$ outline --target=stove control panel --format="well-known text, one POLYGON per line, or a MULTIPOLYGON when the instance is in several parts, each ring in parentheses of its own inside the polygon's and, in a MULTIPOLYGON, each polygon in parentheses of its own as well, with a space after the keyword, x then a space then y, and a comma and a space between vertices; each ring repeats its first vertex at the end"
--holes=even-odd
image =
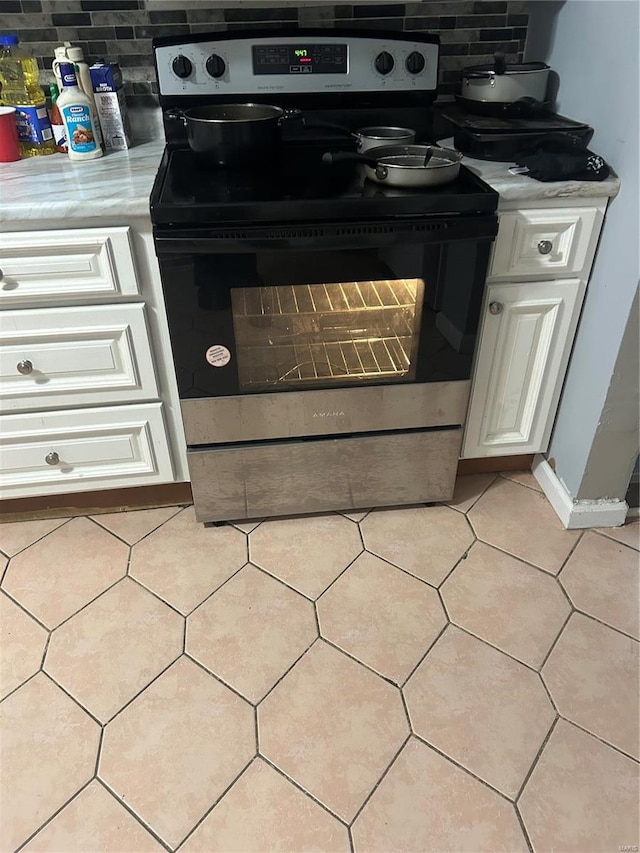
POLYGON ((155 47, 160 94, 166 96, 224 95, 247 96, 254 94, 368 92, 437 90, 439 44, 405 39, 332 35, 307 37, 302 30, 299 36, 262 36, 216 39, 215 34, 205 41, 188 41, 155 47))

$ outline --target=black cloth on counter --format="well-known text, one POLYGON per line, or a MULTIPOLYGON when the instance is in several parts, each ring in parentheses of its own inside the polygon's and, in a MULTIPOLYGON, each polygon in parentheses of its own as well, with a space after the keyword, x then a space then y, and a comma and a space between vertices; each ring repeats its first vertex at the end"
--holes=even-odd
POLYGON ((534 150, 520 156, 517 161, 518 166, 528 167, 528 176, 543 182, 567 180, 602 181, 610 175, 610 169, 604 159, 584 146, 583 140, 571 134, 559 133, 551 133, 537 145, 534 150))

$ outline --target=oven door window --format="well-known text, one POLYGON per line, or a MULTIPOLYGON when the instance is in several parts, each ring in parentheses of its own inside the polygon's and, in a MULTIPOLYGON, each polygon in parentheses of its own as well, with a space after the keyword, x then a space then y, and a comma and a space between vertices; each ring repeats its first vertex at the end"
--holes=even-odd
POLYGON ((293 284, 231 289, 231 297, 240 390, 244 392, 275 390, 282 385, 299 388, 321 386, 410 381, 415 379, 424 287, 423 280, 398 278, 363 281, 326 282, 310 285, 293 284))
POLYGON ((216 396, 384 384, 469 379, 489 244, 481 258, 479 242, 422 244, 390 240, 386 247, 327 251, 268 248, 241 252, 199 252, 159 256, 175 365, 181 398, 216 396))

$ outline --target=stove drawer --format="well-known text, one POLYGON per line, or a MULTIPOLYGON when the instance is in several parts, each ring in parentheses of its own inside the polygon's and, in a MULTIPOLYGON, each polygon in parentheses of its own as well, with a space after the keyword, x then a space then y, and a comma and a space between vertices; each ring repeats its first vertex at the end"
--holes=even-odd
POLYGON ((64 303, 91 298, 135 295, 140 293, 132 250, 130 227, 106 227, 101 228, 3 233, 0 237, 0 305, 9 307, 44 302, 48 304, 64 303))
POLYGON ((452 428, 320 439, 189 450, 188 457, 197 520, 202 522, 287 515, 450 500, 453 493, 462 434, 461 428, 452 428))
POLYGON ((505 212, 500 215, 500 223, 489 271, 489 279, 502 280, 517 277, 559 277, 571 274, 588 274, 592 262, 603 217, 603 211, 597 207, 571 207, 573 208, 533 209, 505 212))

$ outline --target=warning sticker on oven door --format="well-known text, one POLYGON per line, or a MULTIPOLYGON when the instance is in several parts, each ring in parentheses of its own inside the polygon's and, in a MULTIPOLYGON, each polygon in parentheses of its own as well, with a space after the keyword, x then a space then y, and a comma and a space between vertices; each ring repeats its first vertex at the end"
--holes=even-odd
POLYGON ((207 349, 205 356, 208 363, 215 367, 222 367, 227 365, 231 359, 231 353, 229 349, 222 345, 213 345, 207 349))

